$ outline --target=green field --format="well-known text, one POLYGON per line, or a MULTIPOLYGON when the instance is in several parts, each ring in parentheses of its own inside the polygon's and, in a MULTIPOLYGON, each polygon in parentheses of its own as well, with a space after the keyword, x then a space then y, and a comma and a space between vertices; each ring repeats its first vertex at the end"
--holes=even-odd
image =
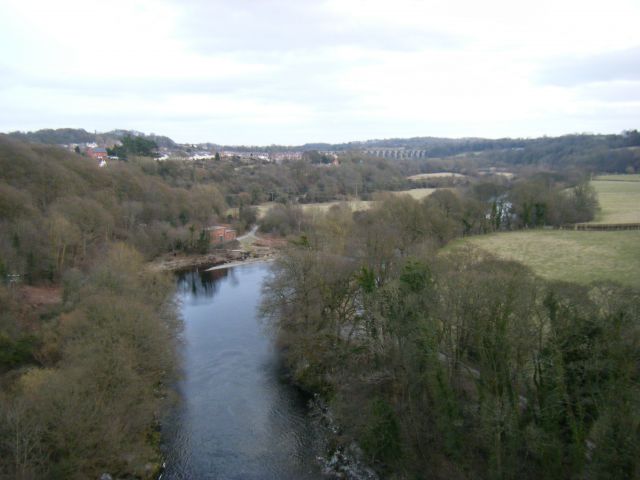
POLYGON ((597 193, 601 208, 595 219, 592 223, 640 223, 640 175, 607 175, 598 177, 591 182, 597 193))
POLYGON ((640 182, 640 174, 613 174, 609 175, 599 175, 594 178, 595 181, 605 180, 606 181, 621 181, 630 182, 628 181, 636 182, 640 182))
POLYGON ((557 230, 532 230, 530 231, 507 232, 471 237, 456 242, 446 249, 451 250, 466 244, 474 245, 505 259, 516 260, 530 267, 537 274, 545 278, 587 284, 593 281, 602 280, 616 281, 628 286, 640 287, 640 231, 622 231, 600 232, 557 230))

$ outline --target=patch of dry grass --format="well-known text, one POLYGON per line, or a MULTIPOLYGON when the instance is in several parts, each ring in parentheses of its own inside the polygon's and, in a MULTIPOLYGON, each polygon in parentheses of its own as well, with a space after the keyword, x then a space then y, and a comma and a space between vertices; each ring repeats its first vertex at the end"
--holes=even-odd
POLYGON ((412 180, 418 181, 432 179, 436 179, 453 177, 460 178, 466 178, 467 176, 462 174, 451 172, 439 172, 437 173, 426 173, 418 174, 407 177, 407 179, 412 180))
MULTIPOLYGON (((376 201, 350 200, 352 201, 337 201, 317 203, 299 204, 297 205, 302 208, 305 213, 324 213, 334 206, 339 205, 346 205, 353 211, 368 210, 376 201)), ((257 214, 258 218, 262 218, 270 208, 277 204, 274 202, 269 202, 257 206, 257 214)))
POLYGON ((599 175, 594 178, 594 181, 613 181, 636 182, 640 182, 640 174, 613 174, 609 175, 599 175))
POLYGON ((354 200, 348 201, 334 201, 330 202, 316 203, 302 204, 300 205, 305 213, 312 212, 324 213, 328 211, 331 207, 338 205, 344 205, 349 207, 353 211, 359 211, 366 210, 370 209, 375 202, 374 201, 354 200))
MULTIPOLYGON (((359 211, 371 209, 379 200, 350 200, 348 201, 336 201, 317 203, 297 204, 302 208, 305 213, 323 213, 329 210, 332 206, 339 205, 346 205, 353 211, 359 211)), ((420 200, 430 195, 438 189, 434 188, 418 188, 406 190, 390 192, 380 192, 380 196, 389 195, 409 195, 416 200, 420 200)), ((273 202, 269 202, 256 206, 258 218, 262 218, 270 208, 277 204, 273 202)))
POLYGON ((438 189, 436 188, 419 188, 415 189, 412 189, 394 192, 389 192, 395 195, 399 195, 408 194, 413 198, 417 200, 421 200, 426 197, 430 195, 438 189))
POLYGON ((544 278, 585 284, 600 280, 616 281, 622 284, 640 288, 640 231, 622 231, 600 232, 557 230, 528 230, 530 231, 507 232, 470 237, 453 243, 447 250, 452 250, 467 244, 474 245, 501 258, 518 261, 530 267, 537 274, 544 278))
POLYGON ((593 223, 640 223, 640 175, 609 175, 601 177, 591 182, 597 193, 601 208, 593 223))

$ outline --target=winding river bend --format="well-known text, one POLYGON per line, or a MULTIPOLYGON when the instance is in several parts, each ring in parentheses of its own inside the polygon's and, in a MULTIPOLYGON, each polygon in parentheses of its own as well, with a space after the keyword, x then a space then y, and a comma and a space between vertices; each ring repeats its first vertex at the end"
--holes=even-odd
POLYGON ((183 375, 178 386, 181 399, 163 431, 167 468, 161 479, 218 479, 257 480, 316 479, 323 478, 315 460, 314 434, 308 418, 304 399, 294 388, 280 381, 278 357, 256 314, 262 283, 268 271, 268 265, 257 264, 208 272, 191 272, 181 275, 178 280, 178 294, 184 325, 182 353, 183 375))

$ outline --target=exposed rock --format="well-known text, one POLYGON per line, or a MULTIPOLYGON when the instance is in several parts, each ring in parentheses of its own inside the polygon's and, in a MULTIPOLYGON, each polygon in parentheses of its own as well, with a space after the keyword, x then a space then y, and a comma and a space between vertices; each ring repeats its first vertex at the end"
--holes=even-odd
POLYGON ((310 402, 310 413, 317 431, 317 437, 323 439, 325 455, 317 458, 322 468, 322 473, 329 477, 348 480, 379 480, 379 476, 364 460, 364 454, 359 446, 354 441, 344 446, 339 441, 341 430, 327 405, 316 394, 310 402))

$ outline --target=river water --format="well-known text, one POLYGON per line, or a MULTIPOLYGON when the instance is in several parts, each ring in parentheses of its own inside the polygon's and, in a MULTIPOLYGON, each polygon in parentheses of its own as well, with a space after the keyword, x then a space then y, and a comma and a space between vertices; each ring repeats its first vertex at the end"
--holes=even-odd
POLYGON ((178 298, 184 323, 183 342, 181 349, 183 374, 178 384, 179 400, 163 431, 167 468, 161 479, 303 480, 323 478, 315 460, 314 432, 307 415, 306 401, 297 390, 281 381, 278 355, 257 316, 262 284, 268 272, 268 264, 257 264, 208 272, 191 272, 178 276, 178 298))

